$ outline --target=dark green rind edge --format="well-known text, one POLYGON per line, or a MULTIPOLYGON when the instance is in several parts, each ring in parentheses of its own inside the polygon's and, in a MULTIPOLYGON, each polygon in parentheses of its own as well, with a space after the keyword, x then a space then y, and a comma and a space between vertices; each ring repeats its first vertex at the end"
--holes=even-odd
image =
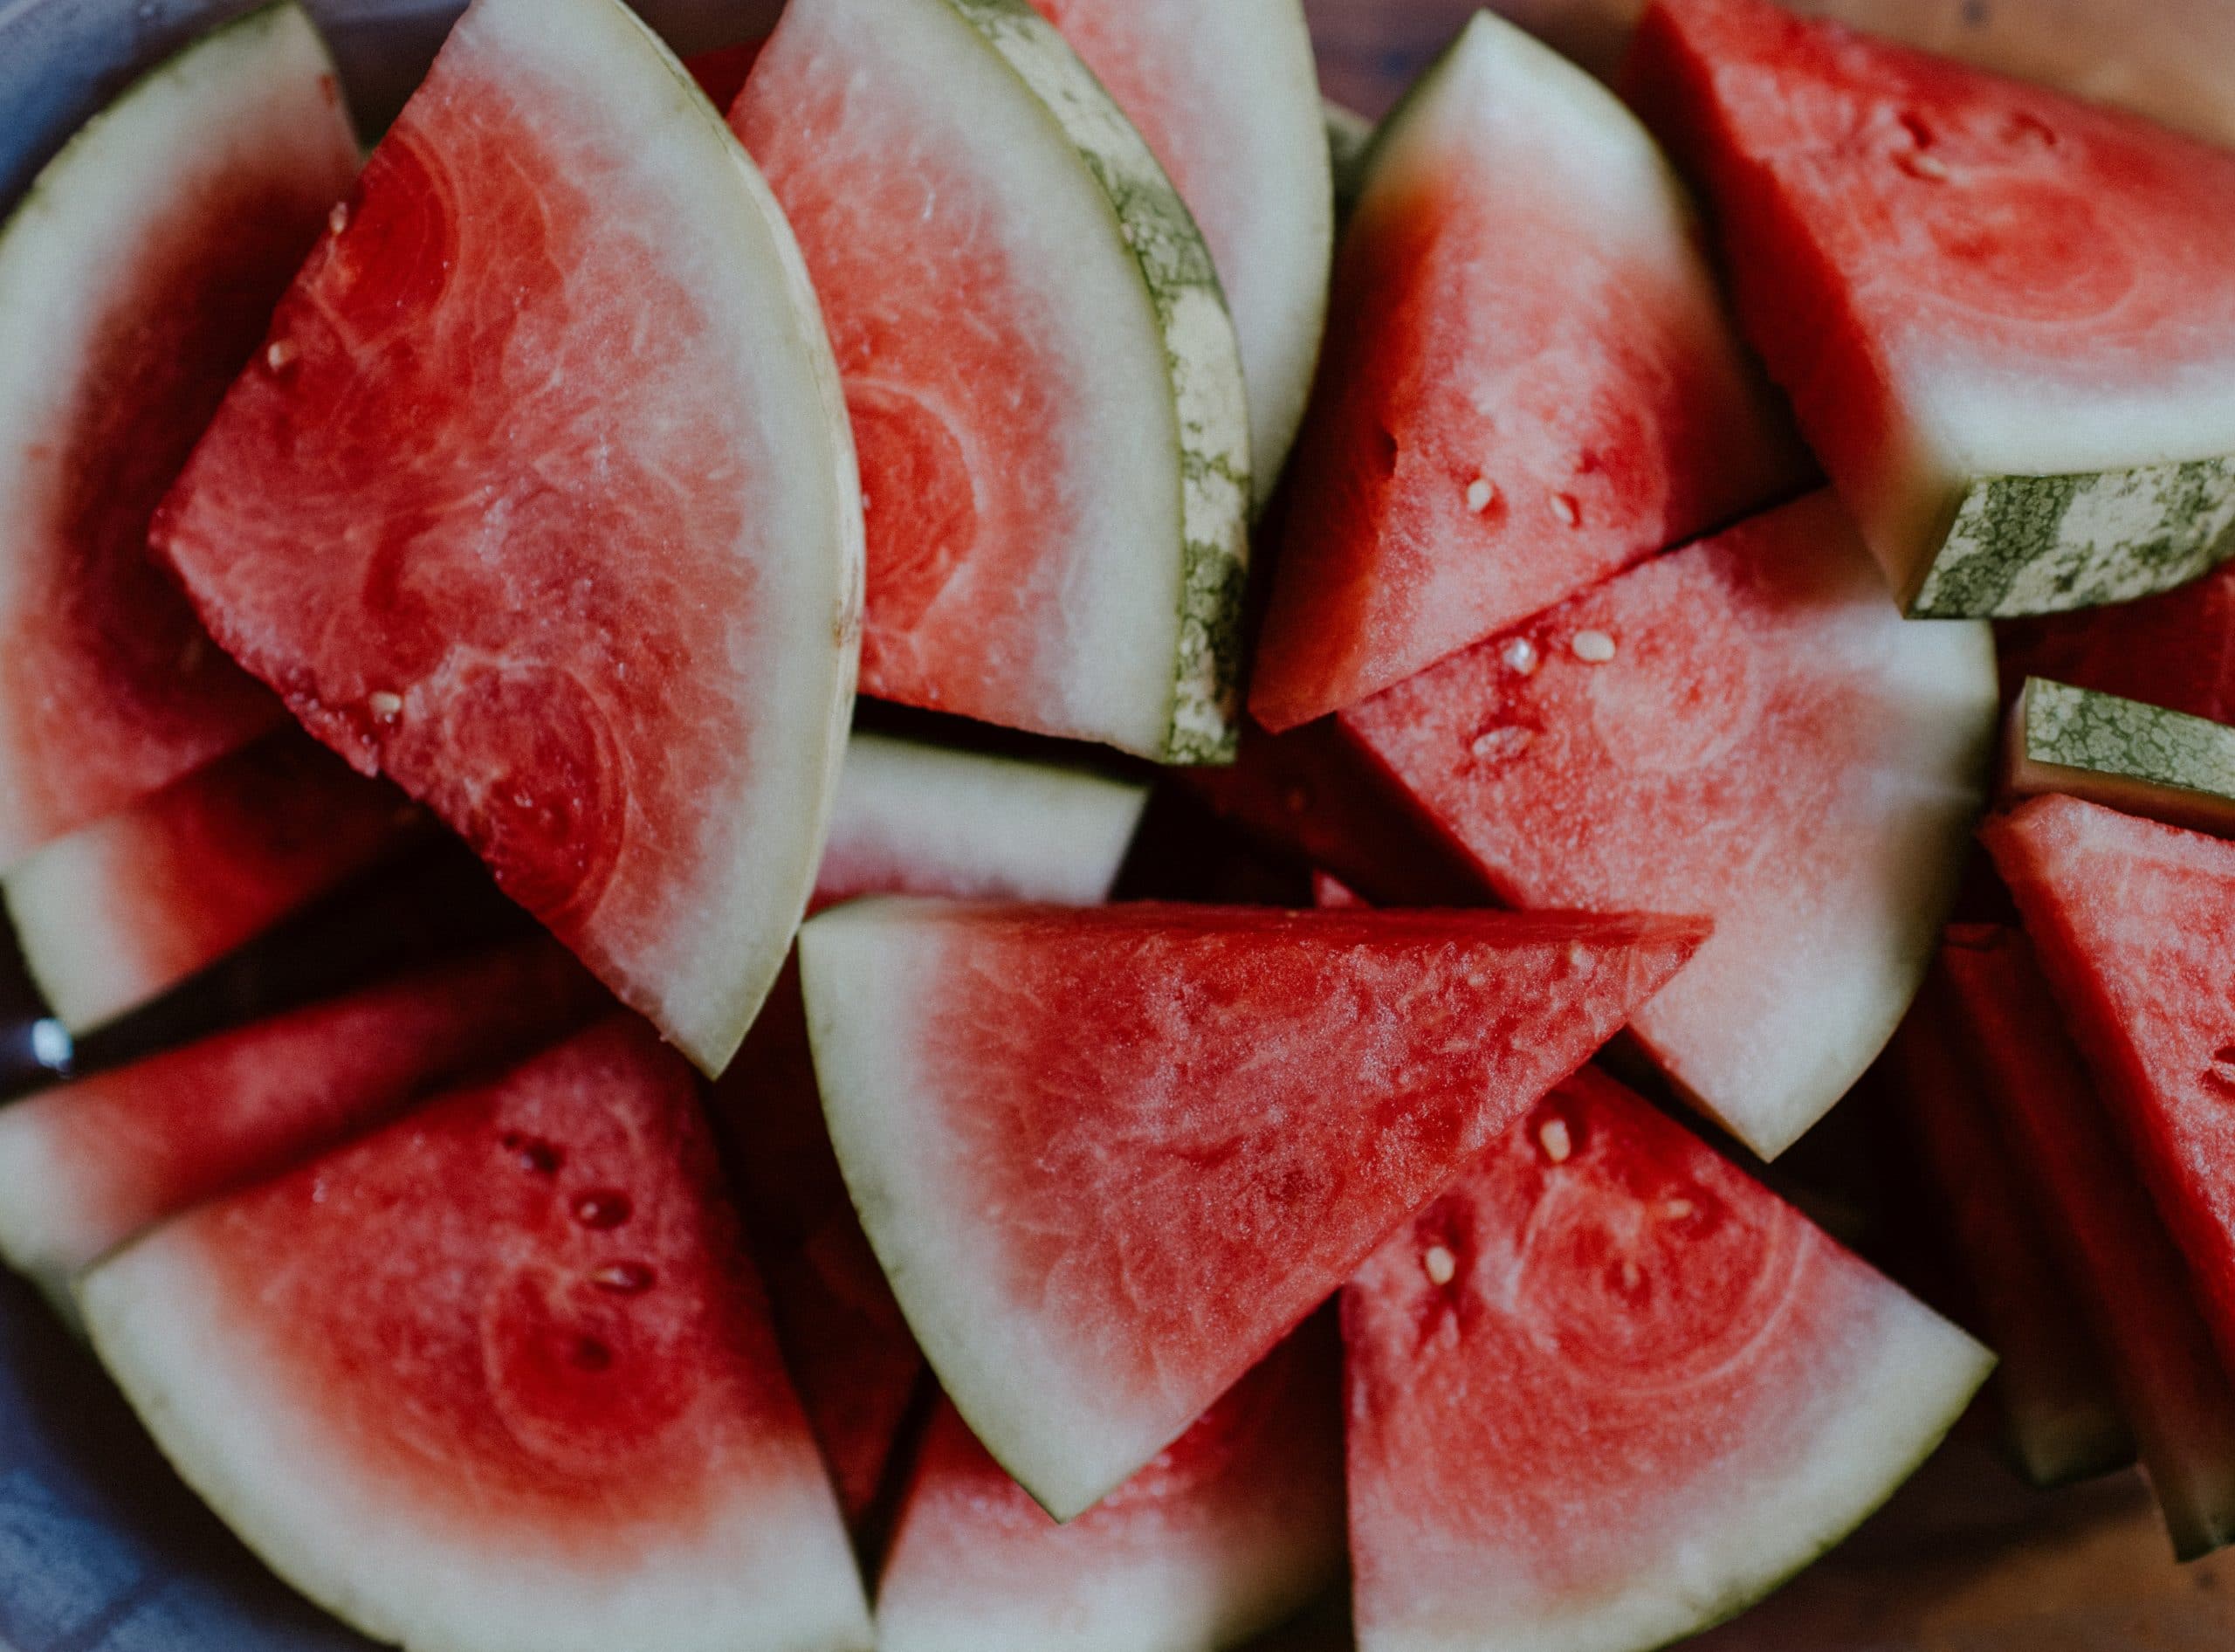
POLYGON ((2028 762, 2121 779, 2184 795, 2235 801, 2235 727, 2165 708, 2042 678, 2028 678, 2021 692, 2018 718, 2023 755, 2028 762))
POLYGON ((2005 475, 1971 478, 1963 488, 1947 532, 1905 609, 1914 618, 2005 617, 2062 611, 2128 601, 2188 582, 2235 554, 2235 457, 2221 457, 2101 472, 2040 476, 2005 475))

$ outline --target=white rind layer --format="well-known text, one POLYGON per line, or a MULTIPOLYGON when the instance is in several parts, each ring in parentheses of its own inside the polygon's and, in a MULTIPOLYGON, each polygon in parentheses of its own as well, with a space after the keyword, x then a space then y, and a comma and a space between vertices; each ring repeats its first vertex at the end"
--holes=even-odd
POLYGON ((115 896, 124 868, 118 858, 130 849, 126 817, 113 817, 54 840, 0 876, 0 889, 30 974, 56 1018, 72 1033, 81 1033, 148 999, 170 984, 166 968, 139 945, 145 930, 131 912, 118 910, 115 896))
POLYGON ((85 1193, 73 1175, 72 1156, 56 1142, 56 1125, 62 1114, 57 1091, 21 1099, 0 1111, 0 1260, 31 1280, 57 1304, 71 1304, 68 1285, 71 1277, 111 1242, 106 1227, 92 1215, 85 1193))

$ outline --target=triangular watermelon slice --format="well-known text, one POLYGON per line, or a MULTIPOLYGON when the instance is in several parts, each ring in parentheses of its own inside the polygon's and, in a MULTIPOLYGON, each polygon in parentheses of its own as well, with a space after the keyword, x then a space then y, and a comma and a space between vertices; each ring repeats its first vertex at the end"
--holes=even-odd
POLYGON ((1482 11, 1385 125, 1342 250, 1328 361, 1307 438, 1253 678, 1251 712, 1276 733, 1355 703, 1643 558, 1798 490, 1805 462, 1723 313, 1682 189, 1645 132, 1606 87, 1512 25, 1482 11))
POLYGON ((2036 678, 2026 679, 2012 708, 2005 746, 2004 789, 2018 798, 2056 793, 2077 796, 2136 815, 2225 836, 2235 831, 2235 728, 2225 723, 2067 684, 2036 678))
POLYGON ((1636 1017, 1636 1036, 1689 1096, 1764 1159, 1777 1156, 1846 1092, 1890 1036, 1922 979, 1954 893, 1987 781, 1998 691, 1986 626, 1901 622, 1848 518, 1824 492, 1637 568, 1343 714, 1343 726, 1474 859, 1496 894, 1517 906, 1704 912, 1717 926, 1696 963, 1636 1017))
POLYGON ((280 309, 265 352, 236 386, 157 523, 157 543, 230 652, 279 687, 309 729, 367 772, 382 771, 457 828, 492 865, 500 884, 706 1069, 726 1062, 779 967, 808 891, 849 706, 860 565, 859 497, 837 379, 796 248, 758 176, 677 64, 617 0, 477 0, 369 163, 361 188, 280 309))
POLYGON ((871 1642, 859 1579, 820 1459, 786 1376, 684 1063, 634 1020, 615 1018, 482 1088, 457 1092, 353 1146, 160 1228, 87 1274, 79 1293, 95 1347, 184 1476, 285 1579, 366 1634, 412 1646, 506 1652, 863 1652, 871 1642))
POLYGON ((2131 116, 1791 15, 1769 0, 1655 0, 1640 25, 1627 72, 1633 99, 1710 196, 1745 325, 1910 613, 1939 616, 2035 613, 2128 599, 2190 579, 2235 548, 2235 288, 2221 225, 2235 214, 2235 155, 2131 116))
POLYGON ((211 647, 190 609, 145 556, 148 520, 231 382, 263 336, 272 307, 357 172, 357 148, 330 59, 303 10, 292 3, 271 5, 212 34, 141 81, 91 122, 46 168, 0 228, 0 867, 43 842, 131 804, 284 719, 272 699, 211 647))
POLYGON ((879 1652, 1135 1652, 1143 1648, 1231 1648, 1291 1615, 1330 1586, 1341 1571, 1344 1545, 1342 1418, 1338 1359, 1332 1324, 1324 1315, 1306 1323, 1145 1469, 1075 1521, 1059 1526, 989 1456, 951 1405, 942 1403, 930 1421, 877 1589, 879 1652))
POLYGON ((0 1255, 53 1294, 72 1276, 125 1240, 192 1205, 272 1176, 394 1115, 416 1098, 477 1070, 505 1065, 571 1030, 595 1011, 603 995, 565 952, 539 939, 444 965, 238 1028, 16 1102, 0 1111, 0 1255))
POLYGON ((299 731, 290 727, 193 773, 129 809, 55 840, 0 876, 0 889, 27 967, 56 1018, 72 1034, 83 1033, 151 1000, 385 858, 426 829, 427 817, 389 786, 361 776, 299 731))
POLYGON ((1956 1015, 2015 1168, 2034 1188, 2057 1258, 2077 1289, 2122 1391, 2148 1470, 2180 1558, 2190 1560, 2235 1540, 2235 1390, 2189 1294, 2186 1266, 2139 1184, 2086 1075, 2022 933, 1998 926, 1962 926, 1950 929, 1941 964, 1956 1015))
POLYGON ((1236 342, 1207 247, 1152 153, 1058 34, 1021 0, 793 0, 730 117, 797 228, 846 380, 868 515, 869 595, 861 677, 865 693, 1016 727, 1111 744, 1162 761, 1221 761, 1231 754, 1250 482, 1245 393, 1236 342))
POLYGON ((856 1208, 918 1339, 956 1406, 994 1456, 1059 1519, 1076 1516, 1140 1469, 1331 1292, 1379 1238, 1544 1091, 1581 1062, 1683 965, 1705 933, 1693 919, 1386 912, 1307 913, 1140 904, 1080 911, 884 898, 826 912, 802 930, 800 954, 815 1065, 833 1139, 856 1208))
POLYGON ((1991 1355, 1829 1240, 1807 1221, 1613 1081, 1587 1070, 1563 1086, 1376 1254, 1344 1295, 1351 1532, 1359 1652, 1478 1652, 1482 1648, 1626 1649, 1660 1646, 1735 1614, 1836 1543, 1893 1491, 1936 1446, 1990 1371, 1991 1355))

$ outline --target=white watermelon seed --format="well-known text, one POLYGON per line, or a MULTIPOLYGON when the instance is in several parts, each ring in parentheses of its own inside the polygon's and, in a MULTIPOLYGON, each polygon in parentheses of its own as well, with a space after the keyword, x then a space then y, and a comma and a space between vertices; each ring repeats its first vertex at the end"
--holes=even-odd
POLYGON ((1538 652, 1535 644, 1528 637, 1515 637, 1509 642, 1503 651, 1502 658, 1508 668, 1523 676, 1532 674, 1539 663, 1538 652))
POLYGON ((347 202, 339 202, 330 210, 327 220, 328 228, 331 234, 337 237, 345 232, 350 219, 350 210, 347 202))
POLYGON ((1571 643, 1572 652, 1578 660, 1592 664, 1604 664, 1614 658, 1617 650, 1613 638, 1606 632, 1596 630, 1585 630, 1576 634, 1571 643))
POLYGON ((1635 1291, 1641 1282, 1641 1271, 1634 1260, 1626 1258, 1622 1263, 1621 1275, 1625 1290, 1635 1291))
POLYGON ((1572 528, 1581 521, 1579 507, 1573 499, 1564 493, 1556 493, 1551 498, 1550 506, 1552 515, 1564 525, 1572 528))
POLYGON ((1936 182, 1946 182, 1950 176, 1948 167, 1937 157, 1928 153, 1906 153, 1900 161, 1905 170, 1920 178, 1936 182))
POLYGON ((1568 1126, 1563 1119, 1556 1118, 1547 1121, 1539 1131, 1539 1141, 1546 1158, 1554 1165, 1564 1163, 1572 1153, 1572 1143, 1568 1126))
POLYGON ((1662 1207, 1664 1215, 1672 1220, 1683 1220, 1692 1215, 1695 1210, 1692 1201, 1680 1197, 1668 1200, 1662 1207))
POLYGON ((1486 511, 1496 498, 1496 488, 1487 478, 1478 476, 1468 485, 1466 494, 1467 506, 1470 512, 1479 515, 1486 511))
POLYGON ((400 696, 391 692, 377 691, 368 696, 368 706, 374 716, 383 722, 393 722, 400 717, 403 708, 403 702, 400 696))
POLYGON ((1496 726, 1482 731, 1475 737, 1468 748, 1471 756, 1481 761, 1503 761, 1518 757, 1533 740, 1533 730, 1516 726, 1496 726))
POLYGON ((1454 1277, 1456 1270, 1455 1258, 1451 1251, 1441 1243, 1430 1247, 1423 1256, 1423 1269, 1430 1281, 1439 1286, 1449 1284, 1454 1277))
POLYGON ((269 369, 275 374, 284 372, 299 358, 299 348, 291 340, 282 339, 273 341, 267 348, 265 358, 269 369))

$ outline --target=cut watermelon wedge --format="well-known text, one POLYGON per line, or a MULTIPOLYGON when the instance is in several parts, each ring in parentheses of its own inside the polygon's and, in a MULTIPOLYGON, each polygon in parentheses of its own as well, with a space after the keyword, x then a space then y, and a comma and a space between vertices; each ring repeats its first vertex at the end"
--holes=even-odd
POLYGON ((562 950, 541 941, 493 951, 243 1027, 18 1101, 0 1111, 0 1255, 52 1293, 98 1257, 152 1225, 204 1201, 273 1176, 393 1115, 415 1098, 477 1070, 499 1067, 568 1032, 594 1013, 602 995, 562 950))
POLYGON ((1743 321, 1910 613, 1934 616, 2037 613, 2128 599, 2189 580, 2235 548, 2235 292, 2222 224, 2235 214, 2235 155, 2135 118, 1791 15, 1766 0, 1655 0, 1639 28, 1627 74, 1634 99, 1711 197, 1743 321))
POLYGON ((2175 1241, 2186 1256, 2198 1303, 2225 1363, 2235 1366, 2235 1178, 2225 1173, 2235 1147, 2228 1106, 2235 1093, 2235 973, 2227 967, 2227 940, 2235 933, 2235 844, 2076 800, 2055 796, 2037 799, 1988 826, 1984 835, 2094 1084, 2175 1241))
POLYGON ((943 1402, 930 1422, 877 1594, 879 1652, 1116 1652, 1234 1646, 1301 1609, 1335 1580, 1342 1567, 1344 1537, 1342 1418, 1338 1362, 1332 1325, 1324 1316, 1306 1323, 1137 1476, 1069 1525, 1058 1526, 987 1455, 954 1409, 943 1402))
POLYGON ((49 166, 0 229, 0 866, 52 838, 129 805, 284 719, 279 706, 209 644, 191 610, 145 557, 148 520, 233 378, 251 355, 286 284, 357 172, 357 150, 330 60, 304 12, 279 3, 218 31, 139 83, 88 124, 49 166))
POLYGON ((859 1580, 821 1462, 788 1383, 720 1182, 688 1070, 639 1023, 615 1018, 485 1087, 457 1093, 357 1145, 162 1227, 88 1273, 79 1292, 95 1346, 182 1475, 285 1580, 368 1635, 416 1647, 522 1652, 864 1652, 871 1639, 859 1580))
POLYGON ((299 732, 285 729, 189 775, 124 811, 52 842, 0 877, 0 886, 28 969, 56 1018, 79 1035, 153 999, 387 857, 424 830, 426 817, 390 787, 362 777, 299 732))
POLYGON ((2235 728, 2217 721, 2039 678, 2026 680, 2014 706, 2005 744, 2005 789, 2019 798, 2061 792, 2133 814, 2224 836, 2235 831, 2235 728))
POLYGON ((2235 566, 2226 566, 2180 589, 2127 604, 1997 624, 1998 651, 2006 694, 2012 697, 2028 677, 2039 677, 2224 722, 2235 721, 2235 566))
POLYGON ((2186 1289, 2187 1268, 2143 1192, 2090 1085, 2023 935, 2005 926, 1970 926, 1951 929, 1941 965, 2004 1142, 2049 1217, 2049 1237, 2093 1321, 2123 1394, 2179 1558, 2190 1560, 2235 1540, 2235 1391, 2186 1289))
POLYGON ((1276 733, 1355 703, 1641 559, 1798 489, 1805 463, 1723 315, 1681 188, 1644 131, 1603 86, 1512 25, 1482 12, 1384 127, 1342 252, 1330 348, 1255 668, 1250 710, 1276 733))
POLYGON ((1232 315, 1247 386, 1253 489, 1261 507, 1278 480, 1303 416, 1325 322, 1333 234, 1334 181, 1310 35, 1302 0, 1030 0, 1056 27, 1141 133, 1201 228, 1232 315))
POLYGON ((1060 1520, 1085 1510, 1155 1456, 1341 1282, 1377 1240, 1551 1084, 1585 1058, 1689 958, 1705 931, 1693 919, 1421 912, 1303 913, 1144 904, 1083 911, 888 899, 860 902, 813 919, 800 941, 806 1002, 826 1115, 852 1197, 911 1325, 952 1401, 994 1456, 1060 1520))
POLYGON ((869 608, 862 663, 863 691, 884 698, 1181 762, 1230 756, 1249 490, 1248 425, 1240 357, 1207 250, 1154 155, 1052 28, 1019 0, 794 0, 731 115, 797 228, 847 382, 869 521, 869 608))
POLYGON ((1350 1523, 1360 1652, 1563 1648, 1564 1652, 1630 1652, 1692 1634, 1743 1608, 1843 1538, 1929 1454, 1987 1374, 1992 1356, 1826 1238, 1804 1218, 1613 1081, 1587 1071, 1564 1085, 1375 1255, 1343 1297, 1348 1380, 1350 1523))
POLYGON ((796 249, 757 175, 666 50, 615 0, 477 0, 368 166, 361 189, 281 308, 265 355, 237 383, 158 522, 156 540, 225 647, 280 689, 305 724, 365 772, 385 772, 467 837, 507 891, 709 1070, 727 1061, 775 974, 809 890, 849 709, 860 564, 859 499, 838 384, 796 249))
POLYGON ((1829 494, 1819 494, 1639 568, 1343 715, 1343 726, 1475 859, 1496 895, 1518 906, 1702 911, 1716 928, 1695 966, 1637 1015, 1635 1034, 1673 1079, 1759 1155, 1774 1158, 1838 1100, 1883 1047, 1915 992, 1953 896, 1986 781, 1998 708, 1991 643, 1985 625, 1901 623, 1854 530, 1829 494))

